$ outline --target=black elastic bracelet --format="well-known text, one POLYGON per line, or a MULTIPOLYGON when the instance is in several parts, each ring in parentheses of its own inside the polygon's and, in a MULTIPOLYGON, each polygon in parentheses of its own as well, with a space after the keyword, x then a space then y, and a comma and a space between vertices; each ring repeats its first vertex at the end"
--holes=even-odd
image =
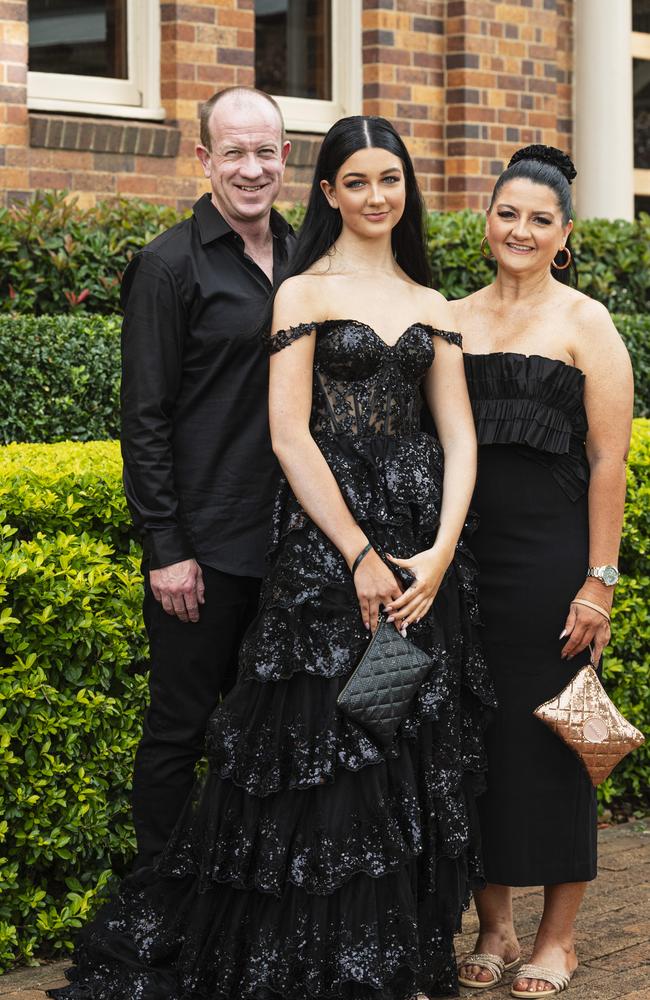
POLYGON ((356 571, 361 562, 372 548, 371 543, 368 543, 360 552, 357 556, 353 563, 351 570, 352 577, 354 577, 356 571))

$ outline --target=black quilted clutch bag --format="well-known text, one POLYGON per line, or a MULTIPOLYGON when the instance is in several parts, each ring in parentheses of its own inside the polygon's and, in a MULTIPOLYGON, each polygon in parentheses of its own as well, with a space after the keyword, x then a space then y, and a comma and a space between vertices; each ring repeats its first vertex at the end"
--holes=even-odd
POLYGON ((342 712, 361 726, 382 746, 389 746, 398 727, 407 714, 411 701, 433 665, 431 658, 407 639, 403 638, 392 623, 388 623, 384 615, 380 615, 379 625, 359 663, 338 696, 337 703, 342 712))

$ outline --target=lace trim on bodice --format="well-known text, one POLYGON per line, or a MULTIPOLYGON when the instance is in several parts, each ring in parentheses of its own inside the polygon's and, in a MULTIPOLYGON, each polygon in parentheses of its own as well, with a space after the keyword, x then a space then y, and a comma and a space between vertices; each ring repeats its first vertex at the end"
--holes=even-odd
POLYGON ((317 324, 313 323, 302 323, 287 328, 278 330, 274 336, 269 332, 263 333, 263 341, 266 348, 270 354, 277 353, 298 339, 305 335, 309 335, 315 331, 317 324))
POLYGON ((420 328, 428 332, 432 336, 437 336, 462 349, 462 335, 457 332, 438 329, 427 323, 417 322, 409 325, 394 344, 389 344, 380 337, 370 325, 362 321, 351 319, 328 319, 330 320, 308 322, 302 323, 278 330, 274 335, 268 332, 263 335, 264 344, 270 354, 277 353, 301 337, 331 327, 346 325, 355 325, 369 330, 389 351, 396 347, 407 332, 416 327, 420 328))

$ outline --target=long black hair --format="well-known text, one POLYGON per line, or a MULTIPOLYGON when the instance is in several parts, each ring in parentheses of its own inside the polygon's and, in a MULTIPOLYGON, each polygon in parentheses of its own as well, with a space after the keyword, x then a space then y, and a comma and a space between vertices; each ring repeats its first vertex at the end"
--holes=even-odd
MULTIPOLYGON (((391 123, 383 118, 375 116, 349 116, 336 122, 324 137, 318 156, 304 220, 298 236, 296 247, 288 268, 282 272, 281 280, 303 273, 330 250, 343 229, 340 212, 330 206, 320 185, 323 179, 333 185, 343 163, 357 151, 367 148, 381 148, 395 154, 403 164, 406 195, 403 215, 392 231, 391 240, 395 260, 407 275, 420 284, 430 286, 432 281, 426 249, 425 222, 425 207, 416 179, 412 162, 405 144, 391 123)), ((264 327, 269 328, 272 314, 273 296, 265 315, 264 327)))
MULTIPOLYGON (((498 178, 493 191, 488 211, 491 211, 499 192, 504 185, 513 180, 522 178, 551 189, 556 196, 561 213, 563 226, 567 224, 573 215, 573 209, 570 184, 577 175, 575 167, 568 155, 555 147, 538 144, 525 147, 517 151, 510 160, 508 166, 498 178)), ((564 244, 572 256, 570 267, 558 270, 554 262, 551 266, 551 274, 562 283, 577 286, 578 280, 576 267, 569 236, 564 244)), ((566 263, 560 252, 556 257, 559 264, 566 263)))

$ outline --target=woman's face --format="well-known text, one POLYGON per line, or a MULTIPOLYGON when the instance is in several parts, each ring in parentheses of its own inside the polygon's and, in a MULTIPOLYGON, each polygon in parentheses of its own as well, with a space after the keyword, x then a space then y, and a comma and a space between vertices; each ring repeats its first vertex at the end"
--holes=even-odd
POLYGON ((556 193, 548 186, 535 183, 527 179, 518 178, 504 184, 487 216, 486 225, 486 237, 499 266, 518 273, 535 270, 549 269, 556 254, 564 245, 573 226, 571 219, 565 226, 556 193))
POLYGON ((405 208, 406 189, 403 164, 400 158, 387 150, 372 147, 359 150, 350 156, 340 167, 333 185, 325 180, 321 180, 321 187, 330 205, 340 211, 343 225, 358 235, 367 238, 376 238, 390 233, 402 216, 405 208))

